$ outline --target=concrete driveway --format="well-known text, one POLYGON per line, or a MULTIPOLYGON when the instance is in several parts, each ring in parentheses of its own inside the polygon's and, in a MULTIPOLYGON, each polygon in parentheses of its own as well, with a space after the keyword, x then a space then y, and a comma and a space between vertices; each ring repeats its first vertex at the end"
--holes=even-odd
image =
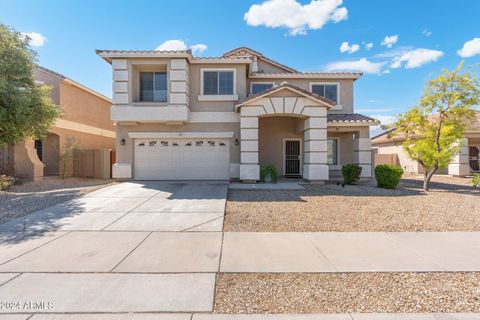
POLYGON ((212 311, 215 279, 215 274, 219 269, 223 222, 228 183, 192 182, 186 183, 144 182, 127 182, 99 190, 81 198, 63 203, 0 226, 0 301, 20 301, 20 308, 0 309, 0 313, 56 312, 158 312, 162 311, 177 312, 212 311), (40 301, 52 303, 51 307, 35 308, 31 306, 24 307, 23 302, 40 301))

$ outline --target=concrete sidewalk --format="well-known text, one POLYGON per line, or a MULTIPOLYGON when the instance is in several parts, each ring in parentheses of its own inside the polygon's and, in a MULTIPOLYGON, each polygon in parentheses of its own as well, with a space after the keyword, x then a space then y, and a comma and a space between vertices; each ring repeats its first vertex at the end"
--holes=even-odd
POLYGON ((359 233, 351 232, 311 233, 224 233, 220 272, 382 272, 471 271, 480 271, 480 232, 400 232, 396 233, 370 232, 359 233))

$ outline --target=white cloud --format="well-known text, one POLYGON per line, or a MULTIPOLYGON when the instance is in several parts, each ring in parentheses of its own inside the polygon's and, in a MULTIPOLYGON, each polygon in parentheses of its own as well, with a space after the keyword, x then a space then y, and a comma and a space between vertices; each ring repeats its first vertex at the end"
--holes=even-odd
POLYGON ((423 35, 427 37, 428 37, 433 33, 427 29, 424 29, 422 32, 423 35))
POLYGON ((391 63, 390 67, 394 69, 401 67, 403 65, 408 69, 415 68, 419 67, 427 63, 433 62, 437 60, 445 54, 441 51, 428 49, 424 49, 420 48, 406 52, 401 55, 394 58, 391 63))
POLYGON ((356 71, 373 74, 379 74, 382 68, 387 62, 374 62, 368 61, 365 57, 359 60, 341 61, 334 62, 326 66, 326 71, 356 71))
POLYGON ((289 29, 289 34, 293 36, 298 35, 305 35, 308 30, 316 30, 320 29, 326 24, 330 22, 337 23, 348 18, 348 11, 345 7, 341 7, 343 0, 312 0, 310 3, 303 5, 295 0, 267 0, 260 4, 255 4, 250 7, 247 13, 243 16, 247 24, 254 27, 263 25, 270 28, 278 28, 280 27, 289 29))
POLYGON ((465 42, 462 48, 463 49, 458 50, 457 53, 460 57, 465 58, 471 57, 480 54, 480 38, 475 38, 471 40, 466 42, 465 42))
POLYGON ((201 54, 205 51, 206 51, 208 47, 204 44, 194 44, 196 45, 191 45, 190 48, 192 50, 193 54, 201 54))
POLYGON ((22 38, 27 38, 27 36, 29 40, 29 44, 36 47, 43 46, 44 44, 47 40, 43 35, 39 33, 33 32, 27 33, 23 32, 20 34, 24 37, 22 38))
POLYGON ((391 115, 384 115, 378 114, 374 114, 369 116, 379 121, 381 125, 385 125, 392 124, 395 120, 396 117, 391 115))
POLYGON ((159 45, 156 49, 156 50, 161 51, 179 51, 191 49, 193 54, 200 54, 207 50, 208 47, 204 44, 197 44, 189 46, 188 46, 186 42, 182 40, 177 40, 173 39, 175 40, 168 40, 159 45))
POLYGON ((368 50, 372 49, 374 45, 372 45, 374 44, 370 42, 370 43, 365 44, 365 49, 368 50))
POLYGON ((375 114, 369 115, 369 117, 371 117, 381 122, 379 126, 370 126, 370 131, 371 137, 378 135, 385 131, 381 127, 384 125, 388 125, 394 122, 396 118, 395 116, 387 115, 375 114))
POLYGON ((344 52, 351 54, 358 51, 360 48, 361 47, 357 44, 353 44, 351 45, 350 46, 348 42, 343 42, 340 47, 339 49, 341 53, 346 53, 344 52))
POLYGON ((187 44, 182 40, 168 40, 164 42, 157 47, 156 50, 161 51, 174 51, 187 50, 188 48, 187 44))
POLYGON ((398 35, 393 35, 391 36, 385 36, 385 37, 381 44, 382 46, 386 46, 387 48, 391 48, 392 46, 398 42, 398 35))

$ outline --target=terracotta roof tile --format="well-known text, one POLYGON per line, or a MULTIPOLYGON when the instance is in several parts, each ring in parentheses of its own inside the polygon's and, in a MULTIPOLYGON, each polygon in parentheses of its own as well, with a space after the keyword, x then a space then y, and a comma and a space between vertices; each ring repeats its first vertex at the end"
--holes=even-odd
POLYGON ((332 123, 379 123, 379 121, 375 119, 356 113, 352 113, 354 114, 328 114, 327 117, 327 122, 332 123))

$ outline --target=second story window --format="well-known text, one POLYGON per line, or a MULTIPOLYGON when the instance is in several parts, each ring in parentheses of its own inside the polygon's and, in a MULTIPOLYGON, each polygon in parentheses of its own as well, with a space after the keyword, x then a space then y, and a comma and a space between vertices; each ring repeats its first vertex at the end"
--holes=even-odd
POLYGON ((255 94, 261 92, 262 92, 269 89, 273 87, 274 84, 272 83, 251 83, 251 94, 255 94))
POLYGON ((333 101, 337 104, 338 104, 339 96, 338 84, 312 84, 311 87, 311 91, 316 94, 320 96, 333 101))
POLYGON ((234 95, 234 71, 203 71, 203 95, 234 95))
POLYGON ((140 102, 167 102, 167 76, 166 72, 140 72, 140 102))

